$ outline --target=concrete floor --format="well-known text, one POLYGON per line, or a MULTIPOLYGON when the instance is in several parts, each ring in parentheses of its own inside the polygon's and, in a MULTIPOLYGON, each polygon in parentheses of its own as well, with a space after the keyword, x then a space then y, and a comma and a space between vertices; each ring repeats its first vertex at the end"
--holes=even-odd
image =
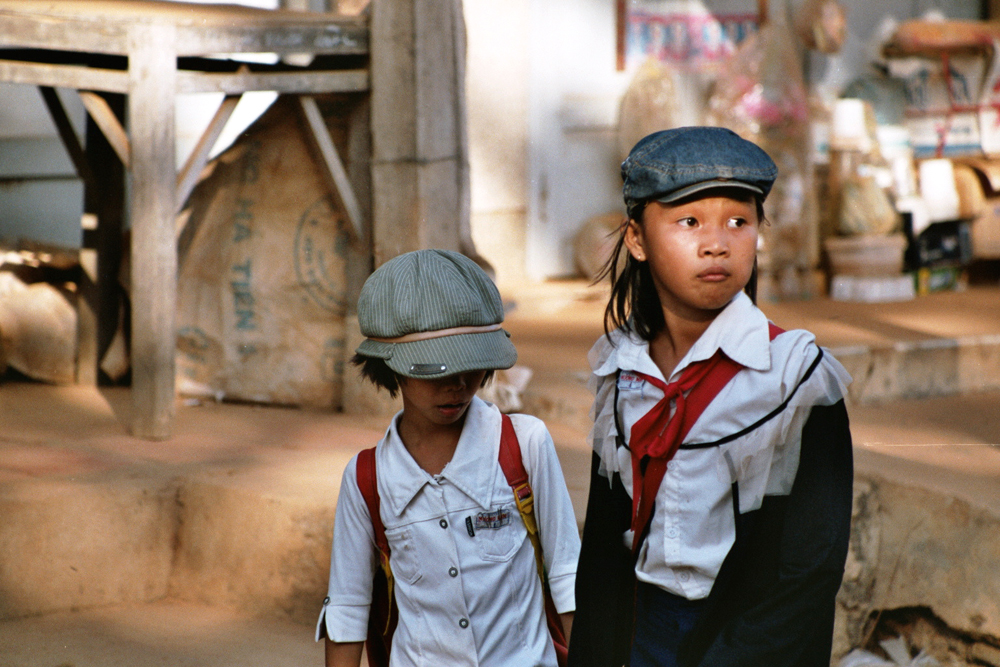
MULTIPOLYGON (((0 385, 0 562, 0 621, 0 667, 62 667, 92 665, 320 665, 322 649, 312 642, 311 620, 322 596, 331 517, 342 469, 352 454, 380 438, 386 419, 249 405, 179 403, 173 438, 160 443, 128 436, 128 391, 9 383, 0 385), (142 546, 126 519, 89 528, 68 521, 57 531, 45 530, 44 518, 111 507, 123 497, 131 517, 149 517, 150 530, 174 553, 166 562, 142 546), (247 557, 247 540, 266 550, 272 539, 279 556, 247 557), (213 523, 212 512, 222 515, 239 507, 252 518, 213 523), (103 554, 94 565, 83 561, 90 552, 103 554), (299 569, 308 573, 287 574, 293 556, 299 569), (74 495, 82 487, 92 492, 84 502, 74 495), (107 487, 116 489, 113 498, 100 496, 107 487), (286 536, 297 531, 307 535, 303 540, 286 536)), ((850 405, 858 469, 952 494, 1000 516, 1000 389, 984 389, 957 395, 850 405)), ((504 294, 511 307, 507 323, 523 364, 535 372, 525 396, 525 409, 545 418, 553 434, 579 518, 583 516, 590 453, 586 440, 586 351, 601 332, 602 290, 570 281, 504 294)), ((963 293, 936 294, 907 303, 875 306, 821 301, 763 305, 769 316, 784 328, 806 327, 833 350, 894 348, 927 341, 967 341, 991 350, 1000 344, 1000 288, 976 288, 963 293)))
POLYGON ((286 620, 253 618, 228 609, 175 601, 165 601, 152 604, 127 604, 76 611, 67 611, 0 623, 0 667, 303 667, 323 664, 322 645, 312 641, 308 628, 286 620))

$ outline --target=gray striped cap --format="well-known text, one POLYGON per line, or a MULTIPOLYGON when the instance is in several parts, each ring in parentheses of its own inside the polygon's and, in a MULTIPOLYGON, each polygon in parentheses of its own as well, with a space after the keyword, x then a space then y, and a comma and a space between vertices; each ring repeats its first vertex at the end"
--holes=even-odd
POLYGON ((500 327, 504 317, 502 301, 496 287, 483 270, 472 260, 456 252, 432 249, 411 252, 395 257, 378 268, 366 281, 361 290, 357 309, 361 333, 367 337, 355 351, 360 355, 384 359, 391 369, 402 376, 429 379, 471 371, 510 368, 516 361, 517 355, 508 333, 500 327))

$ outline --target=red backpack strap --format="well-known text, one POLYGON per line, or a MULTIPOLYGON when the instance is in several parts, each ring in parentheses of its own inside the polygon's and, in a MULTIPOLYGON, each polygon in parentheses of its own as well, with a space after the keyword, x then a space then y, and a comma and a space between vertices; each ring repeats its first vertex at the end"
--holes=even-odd
POLYGON ((371 519, 375 535, 375 540, 380 552, 388 556, 390 549, 385 533, 385 529, 380 514, 380 499, 377 486, 377 479, 375 453, 375 447, 360 451, 357 458, 356 478, 359 489, 366 503, 371 519))
POLYGON ((398 620, 398 611, 395 601, 393 589, 393 578, 389 562, 390 550, 380 512, 380 501, 377 484, 375 447, 358 452, 356 468, 357 484, 367 506, 371 518, 376 544, 379 550, 380 568, 376 572, 373 580, 372 601, 369 614, 368 633, 366 644, 369 666, 374 667, 388 667, 392 639, 398 620))
MULTIPOLYGON (((519 443, 512 421, 508 415, 502 414, 502 428, 498 460, 507 481, 511 487, 520 510, 523 502, 533 503, 532 494, 527 472, 523 464, 519 443)), ((529 503, 527 507, 527 513, 532 514, 532 507, 529 503)), ((534 533, 538 531, 530 531, 534 533)))
POLYGON ((502 425, 498 461, 513 492, 518 509, 534 550, 537 571, 543 587, 546 617, 547 623, 556 653, 559 667, 566 667, 568 648, 562 623, 551 596, 544 565, 544 558, 536 518, 533 511, 533 494, 522 458, 519 442, 510 417, 502 413, 502 425))

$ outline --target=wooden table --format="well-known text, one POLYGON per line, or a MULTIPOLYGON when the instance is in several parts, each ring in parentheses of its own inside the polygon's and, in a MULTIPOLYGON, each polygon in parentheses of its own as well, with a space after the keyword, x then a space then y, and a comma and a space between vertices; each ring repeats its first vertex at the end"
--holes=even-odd
POLYGON ((366 64, 369 32, 366 19, 335 14, 253 9, 239 6, 147 1, 105 0, 0 0, 0 50, 0 81, 39 86, 77 170, 86 185, 89 169, 85 153, 53 89, 60 87, 77 90, 87 110, 125 165, 128 181, 126 208, 131 227, 131 296, 132 432, 152 440, 169 437, 174 410, 175 326, 177 265, 175 215, 190 193, 226 120, 243 92, 265 90, 299 95, 305 117, 325 163, 326 173, 357 229, 361 222, 358 207, 311 94, 368 90, 369 80, 366 64), (178 93, 224 92, 227 97, 181 173, 175 169, 175 97, 178 93), (315 67, 222 71, 204 56, 242 53, 334 55, 315 67), (127 124, 122 125, 101 96, 92 91, 125 94, 127 124))

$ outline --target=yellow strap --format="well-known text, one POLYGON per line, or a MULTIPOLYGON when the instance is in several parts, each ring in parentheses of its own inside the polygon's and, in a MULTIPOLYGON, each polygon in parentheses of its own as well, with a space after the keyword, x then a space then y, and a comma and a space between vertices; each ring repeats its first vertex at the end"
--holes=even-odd
POLYGON ((527 530, 529 538, 533 546, 538 574, 542 583, 546 584, 547 580, 536 520, 533 511, 533 494, 529 484, 525 482, 514 489, 515 500, 523 522, 527 530), (529 492, 522 498, 520 492, 525 489, 529 492))
POLYGON ((392 617, 391 610, 392 604, 394 599, 393 595, 394 579, 391 569, 388 555, 380 551, 380 561, 381 567, 386 577, 390 612, 387 616, 387 623, 382 635, 387 635, 389 631, 392 617))

